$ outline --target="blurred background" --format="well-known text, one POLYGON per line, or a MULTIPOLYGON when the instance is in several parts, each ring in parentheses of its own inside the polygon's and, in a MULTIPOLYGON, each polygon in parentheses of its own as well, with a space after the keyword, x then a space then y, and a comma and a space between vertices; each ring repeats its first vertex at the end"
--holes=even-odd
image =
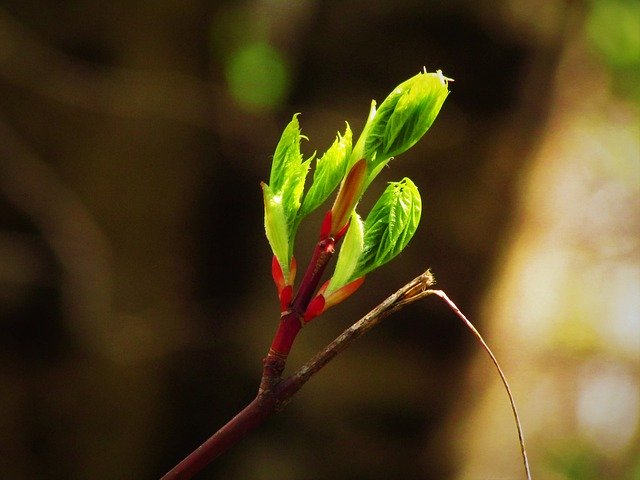
MULTIPOLYGON (((501 361, 520 409, 535 479, 640 479, 640 4, 637 0, 361 1, 280 0, 127 2, 8 0, 0 1, 0 477, 6 479, 155 479, 179 461, 255 396, 264 356, 278 321, 278 305, 270 274, 271 254, 263 232, 260 180, 268 179, 271 157, 281 131, 294 113, 301 112, 305 156, 326 149, 347 120, 358 134, 373 98, 381 101, 394 86, 425 67, 454 78, 450 95, 432 129, 415 148, 393 161, 363 201, 364 214, 388 181, 410 176, 422 191, 425 212, 418 233, 400 258, 370 275, 358 294, 303 329, 289 360, 290 372, 389 294, 430 266, 440 286, 476 324, 501 361)), ((451 312, 434 297, 395 314, 328 365, 279 413, 198 477, 205 479, 524 479, 510 406, 490 361, 451 312)), ((299 264, 307 263, 323 210, 303 225, 295 246, 299 264)))

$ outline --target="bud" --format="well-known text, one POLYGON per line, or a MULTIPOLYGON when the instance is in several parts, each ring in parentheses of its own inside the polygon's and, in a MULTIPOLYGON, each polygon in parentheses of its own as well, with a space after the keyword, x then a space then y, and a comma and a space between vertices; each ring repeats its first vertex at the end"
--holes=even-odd
POLYGON ((278 294, 281 304, 281 311, 285 311, 288 308, 293 296, 293 285, 295 278, 297 266, 295 257, 292 257, 289 267, 289 273, 286 278, 280 264, 275 254, 272 259, 272 277, 276 285, 278 294))
POLYGON ((325 292, 330 281, 327 281, 320 289, 317 295, 313 298, 304 314, 303 319, 305 323, 307 323, 324 312, 329 308, 345 300, 349 297, 364 283, 365 277, 359 277, 334 291, 328 294, 325 292))
MULTIPOLYGON (((288 308, 292 296, 295 271, 293 245, 297 229, 302 218, 320 206, 340 184, 335 201, 325 216, 320 231, 320 241, 331 240, 333 246, 345 236, 334 274, 311 301, 305 314, 305 322, 321 313, 327 308, 345 299, 361 285, 366 274, 392 259, 404 249, 415 232, 421 215, 421 198, 413 182, 407 178, 390 184, 371 211, 364 224, 355 211, 358 202, 370 183, 393 156, 399 155, 414 145, 429 129, 448 95, 448 79, 439 71, 429 74, 425 70, 397 86, 377 108, 376 101, 372 101, 367 121, 356 143, 352 146, 352 133, 347 123, 344 135, 339 133, 330 148, 316 160, 312 183, 305 196, 304 191, 306 177, 313 157, 304 161, 300 151, 301 133, 296 114, 284 130, 275 151, 268 185, 262 182, 265 213, 265 231, 275 257, 272 267, 272 274, 278 288, 282 309, 288 308)), ((313 293, 307 284, 304 299, 313 293)))
MULTIPOLYGON (((349 222, 343 243, 340 249, 333 276, 321 286, 316 295, 310 303, 304 315, 305 323, 321 314, 328 308, 344 300, 357 290, 364 281, 364 276, 352 281, 352 275, 358 264, 359 259, 363 251, 363 223, 359 215, 354 211, 349 222)), ((330 219, 331 211, 328 216, 330 219)))
POLYGON ((355 208, 362 194, 365 179, 367 172, 367 164, 364 159, 360 159, 352 167, 342 183, 339 191, 331 210, 331 226, 330 231, 331 235, 335 237, 345 227, 355 208))
POLYGON ((366 277, 362 276, 350 282, 336 290, 327 296, 324 302, 323 308, 323 312, 329 308, 347 299, 364 283, 365 278, 366 277))

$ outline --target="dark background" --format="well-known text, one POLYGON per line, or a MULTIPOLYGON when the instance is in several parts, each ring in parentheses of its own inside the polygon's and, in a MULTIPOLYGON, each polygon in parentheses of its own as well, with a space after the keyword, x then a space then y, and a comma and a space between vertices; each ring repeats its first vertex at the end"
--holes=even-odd
MULTIPOLYGON (((331 310, 303 331, 292 353, 291 366, 298 365, 386 296, 430 266, 440 285, 471 318, 476 318, 507 238, 522 172, 527 168, 549 114, 551 88, 565 43, 588 8, 580 2, 550 2, 537 10, 535 2, 451 1, 253 1, 57 2, 31 0, 0 3, 0 155, 1 159, 0 236, 0 477, 10 479, 158 478, 246 404, 255 394, 266 349, 278 321, 278 306, 270 275, 271 254, 264 235, 259 181, 269 178, 270 158, 281 131, 293 114, 300 111, 305 155, 326 149, 347 120, 358 135, 373 98, 381 101, 394 86, 425 67, 453 78, 451 93, 429 134, 413 149, 392 162, 362 204, 365 213, 387 181, 410 176, 422 191, 425 212, 418 233, 400 258, 372 274, 352 300, 331 310), (274 65, 285 72, 281 93, 256 104, 230 93, 229 67, 245 48, 256 45, 277 56, 274 65)), ((455 408, 472 404, 463 383, 475 344, 449 311, 431 299, 395 315, 335 360, 300 392, 286 409, 229 452, 198 478, 319 479, 453 479, 461 463, 452 449, 455 408)), ((295 247, 299 264, 306 264, 322 211, 303 226, 295 247)), ((270 82, 269 63, 265 70, 245 73, 240 87, 252 93, 270 82)))

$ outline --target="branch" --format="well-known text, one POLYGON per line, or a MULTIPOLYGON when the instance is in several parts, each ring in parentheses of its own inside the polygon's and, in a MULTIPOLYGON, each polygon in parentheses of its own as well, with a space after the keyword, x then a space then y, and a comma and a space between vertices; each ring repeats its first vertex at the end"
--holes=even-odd
POLYGON ((495 357, 476 329, 447 296, 443 291, 428 289, 436 283, 430 271, 426 271, 406 284, 346 330, 314 357, 289 377, 279 382, 269 391, 260 391, 255 399, 236 416, 179 464, 164 476, 161 480, 189 479, 261 423, 272 414, 282 409, 293 395, 312 377, 355 340, 370 330, 392 313, 429 295, 436 295, 443 299, 473 333, 490 356, 499 373, 508 394, 515 420, 527 479, 531 478, 521 425, 513 397, 506 379, 495 357))
POLYGON ((288 388, 294 389, 294 393, 330 361, 349 346, 355 340, 378 324, 389 315, 407 305, 413 303, 423 297, 428 288, 436 283, 430 271, 426 271, 406 284, 346 330, 285 381, 291 384, 288 388))
MULTIPOLYGON (((252 430, 261 424, 267 417, 280 410, 295 393, 317 372, 339 353, 349 346, 355 340, 376 325, 384 318, 393 312, 414 301, 416 294, 420 294, 433 284, 433 277, 428 270, 408 283, 386 299, 364 317, 346 330, 315 357, 291 376, 283 380, 269 382, 269 388, 260 388, 256 398, 225 425, 171 470, 163 476, 161 480, 190 479, 220 455, 226 451, 252 430)), ((268 354, 265 362, 270 358, 268 354)))
POLYGON ((346 330, 312 359, 304 365, 286 381, 291 383, 290 388, 294 391, 285 398, 288 398, 338 354, 345 349, 354 341, 379 323, 390 314, 429 295, 435 295, 441 298, 453 311, 473 334, 490 357, 498 372, 507 393, 516 425, 520 449, 527 480, 532 478, 526 450, 523 431, 513 395, 506 377, 493 353, 479 332, 447 295, 444 291, 429 289, 435 282, 432 273, 428 270, 421 275, 415 278, 389 297, 378 306, 346 330))

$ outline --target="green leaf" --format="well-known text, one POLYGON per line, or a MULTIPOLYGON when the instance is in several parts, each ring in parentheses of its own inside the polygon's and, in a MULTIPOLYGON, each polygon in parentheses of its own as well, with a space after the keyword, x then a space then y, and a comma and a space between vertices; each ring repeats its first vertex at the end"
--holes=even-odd
POLYGON ((364 247, 356 268, 352 274, 351 279, 360 277, 388 262, 400 253, 406 246, 416 231, 420 219, 422 207, 420 195, 414 183, 409 178, 405 178, 399 182, 391 182, 376 203, 365 221, 364 228, 364 247))
POLYGON ((332 293, 348 283, 353 278, 353 274, 357 266, 364 247, 364 228, 363 223, 359 215, 354 211, 351 217, 351 221, 339 252, 334 273, 324 293, 324 297, 329 297, 332 293))
POLYGON ((301 199, 303 194, 305 181, 311 159, 297 164, 291 164, 287 171, 287 177, 282 189, 283 204, 289 230, 289 237, 292 242, 298 225, 297 218, 297 213, 301 205, 301 199))
POLYGON ((292 165, 300 164, 302 161, 302 156, 300 152, 300 144, 302 137, 300 130, 299 123, 297 118, 299 114, 295 114, 290 122, 285 128, 276 147, 272 163, 269 185, 274 192, 281 191, 287 179, 287 174, 292 165))
POLYGON ((301 136, 297 113, 285 128, 276 148, 273 159, 268 190, 263 185, 265 204, 265 227, 268 239, 274 253, 278 258, 283 270, 288 271, 290 259, 293 253, 293 244, 298 224, 296 220, 298 210, 300 209, 304 186, 311 159, 304 161, 300 150, 301 139, 307 137, 301 136), (286 243, 283 239, 282 219, 286 227, 286 243), (286 254, 282 253, 286 245, 286 254))
POLYGON ((313 182, 306 195, 298 215, 302 218, 320 206, 337 187, 345 175, 347 171, 349 157, 351 153, 352 141, 352 131, 347 123, 344 135, 342 135, 338 132, 336 139, 329 149, 316 161, 313 182))
POLYGON ((302 138, 306 138, 301 135, 298 119, 296 114, 284 130, 275 152, 272 167, 269 186, 274 194, 282 196, 282 202, 288 225, 292 227, 301 204, 301 200, 304 189, 304 184, 311 160, 303 161, 302 155, 300 151, 300 143, 302 138))
POLYGON ((368 133, 370 129, 377 112, 376 111, 376 106, 377 104, 375 100, 372 100, 370 106, 370 110, 364 127, 353 149, 349 160, 348 169, 359 160, 365 157, 364 152, 365 142, 368 136, 368 133))
POLYGON ((442 106, 449 92, 448 87, 448 80, 439 70, 435 73, 428 73, 424 71, 398 85, 379 106, 368 130, 364 150, 364 155, 370 163, 370 171, 379 172, 380 168, 392 158, 404 152, 411 147, 423 136, 433 123, 442 106))
POLYGON ((281 195, 275 195, 270 187, 263 182, 261 185, 263 190, 265 217, 265 232, 274 254, 277 258, 283 271, 285 278, 287 278, 289 273, 289 263, 291 256, 289 252, 289 231, 281 195))

